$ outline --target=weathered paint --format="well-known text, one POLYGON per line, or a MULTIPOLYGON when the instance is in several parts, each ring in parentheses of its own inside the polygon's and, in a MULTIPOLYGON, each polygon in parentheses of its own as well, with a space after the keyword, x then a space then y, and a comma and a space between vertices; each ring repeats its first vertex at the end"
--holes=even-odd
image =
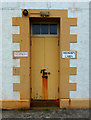
POLYGON ((60 108, 68 108, 71 109, 69 108, 79 109, 77 108, 82 109, 91 108, 91 103, 90 105, 91 99, 61 99, 60 102, 60 108))
MULTIPOLYGON (((77 91, 70 91, 70 97, 73 98, 89 98, 89 72, 88 68, 89 64, 89 51, 89 28, 89 7, 88 3, 83 3, 82 1, 81 5, 79 2, 75 2, 73 6, 73 2, 68 3, 68 2, 63 3, 55 2, 57 3, 51 2, 50 5, 50 9, 68 9, 68 17, 77 17, 78 19, 78 27, 70 27, 70 31, 72 34, 77 33, 78 37, 75 40, 79 41, 76 44, 70 43, 70 49, 72 50, 76 50, 78 51, 77 60, 70 60, 70 66, 73 67, 78 67, 77 71, 77 75, 70 75, 69 80, 70 78, 70 82, 77 82, 77 91), (85 87, 83 90, 83 86, 85 85, 85 87), (84 67, 83 68, 83 69, 80 68, 84 67), (88 52, 85 52, 86 51, 88 52), (85 57, 86 56, 88 57, 85 57), (86 64, 83 64, 84 63, 86 64)), ((15 68, 16 66, 19 67, 20 65, 20 60, 18 59, 13 60, 12 58, 12 54, 11 54, 13 50, 19 50, 18 43, 12 43, 13 40, 12 35, 13 34, 19 34, 19 27, 12 27, 12 17, 21 17, 22 15, 21 9, 25 8, 30 9, 34 9, 38 8, 45 9, 43 8, 48 9, 48 3, 50 2, 41 3, 39 2, 35 4, 36 3, 31 2, 31 3, 24 2, 18 3, 14 3, 16 4, 5 2, 7 3, 2 3, 2 15, 3 13, 2 20, 2 33, 5 33, 1 35, 3 39, 2 44, 2 54, 3 52, 2 61, 3 59, 2 67, 2 71, 4 71, 2 74, 3 78, 2 84, 3 84, 2 90, 3 94, 3 99, 20 99, 20 93, 18 92, 13 92, 13 82, 18 82, 19 84, 20 80, 20 77, 18 76, 13 76, 13 74, 11 74, 13 65, 15 68), (8 50, 8 54, 6 56, 6 54, 8 50), (7 88, 6 86, 7 83, 7 88), (9 72, 6 72, 7 71, 9 72), (4 73, 5 72, 5 75, 4 73), (12 80, 13 78, 13 81, 12 80)), ((18 38, 17 40, 19 40, 18 38)), ((0 48, 1 50, 1 46, 0 48)), ((73 41, 73 38, 72 39, 73 41)))
POLYGON ((32 36, 31 39, 32 43, 31 48, 31 82, 32 94, 32 98, 33 100, 37 91, 39 94, 38 98, 37 96, 37 99, 40 99, 40 97, 39 96, 41 96, 41 100, 43 98, 44 99, 43 93, 45 93, 45 87, 46 87, 45 85, 48 85, 47 91, 48 93, 47 92, 48 99, 57 99, 58 97, 58 80, 59 82, 58 75, 58 36, 32 36), (42 79, 42 74, 40 72, 42 68, 43 70, 43 68, 47 69, 47 72, 50 72, 50 76, 49 74, 48 77, 47 84, 45 83, 46 81, 45 79, 44 83, 42 79), (43 89, 43 83, 45 84, 43 89))
MULTIPOLYGON (((77 56, 77 60, 70 60, 70 64, 69 66, 73 67, 77 67, 77 75, 70 75, 69 79, 71 83, 72 82, 77 82, 77 91, 70 91, 70 98, 81 98, 86 99, 84 98, 89 98, 89 72, 88 68, 89 64, 89 51, 88 53, 89 47, 88 48, 89 44, 89 17, 88 19, 89 14, 88 3, 74 3, 74 6, 73 3, 56 3, 52 2, 51 4, 50 2, 50 9, 68 9, 68 17, 77 17, 78 19, 78 27, 70 28, 70 31, 72 34, 77 33, 77 42, 76 44, 70 43, 70 49, 73 50, 77 50, 78 54, 77 56), (84 90, 83 88, 84 86, 84 90)), ((3 62, 2 66, 3 70, 3 99, 20 99, 20 93, 18 92, 13 92, 13 83, 19 83, 20 79, 20 76, 13 76, 13 72, 12 70, 13 66, 16 67, 20 67, 20 61, 19 59, 15 60, 12 59, 12 55, 11 55, 13 50, 18 50, 18 44, 14 46, 14 42, 12 45, 12 33, 15 34, 19 33, 19 27, 12 27, 12 17, 22 17, 21 8, 23 9, 26 5, 26 8, 30 9, 43 8, 48 9, 47 3, 39 3, 35 4, 32 2, 30 3, 20 3, 16 4, 8 3, 3 3, 3 11, 2 9, 3 15, 3 24, 2 22, 3 30, 2 28, 4 35, 2 36, 3 38, 2 44, 3 48, 3 62), (6 56, 6 54, 8 50, 8 54, 6 56), (12 71, 12 75, 11 73, 12 71), (13 78, 13 82, 12 80, 13 78)), ((83 105, 84 107, 85 103, 85 101, 83 105)), ((75 40, 76 42, 76 39, 75 40)))
POLYGON ((41 79, 43 80, 42 83, 43 83, 42 86, 42 99, 48 99, 48 77, 47 79, 45 78, 41 79))

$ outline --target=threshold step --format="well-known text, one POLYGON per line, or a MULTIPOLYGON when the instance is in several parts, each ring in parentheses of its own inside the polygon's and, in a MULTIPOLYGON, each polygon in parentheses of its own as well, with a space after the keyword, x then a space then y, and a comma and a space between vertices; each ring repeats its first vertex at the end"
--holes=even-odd
POLYGON ((32 108, 33 107, 59 107, 59 100, 58 99, 56 100, 36 100, 32 99, 30 104, 32 108))

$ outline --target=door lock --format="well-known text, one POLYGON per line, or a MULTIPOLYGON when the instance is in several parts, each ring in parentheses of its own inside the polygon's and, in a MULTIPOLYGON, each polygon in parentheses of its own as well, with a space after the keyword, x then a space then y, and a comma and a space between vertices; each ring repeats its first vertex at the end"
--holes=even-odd
POLYGON ((42 73, 42 78, 46 78, 47 80, 48 76, 49 74, 50 76, 50 72, 47 72, 46 69, 41 69, 40 73, 42 73))

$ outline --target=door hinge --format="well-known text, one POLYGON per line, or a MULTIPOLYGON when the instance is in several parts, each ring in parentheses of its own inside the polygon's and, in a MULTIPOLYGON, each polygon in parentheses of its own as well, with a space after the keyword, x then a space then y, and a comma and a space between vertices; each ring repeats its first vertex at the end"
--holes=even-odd
POLYGON ((59 45, 59 39, 58 41, 58 47, 59 45))
POLYGON ((58 88, 58 94, 59 92, 59 86, 58 88))
POLYGON ((32 40, 30 40, 30 46, 32 46, 32 40))

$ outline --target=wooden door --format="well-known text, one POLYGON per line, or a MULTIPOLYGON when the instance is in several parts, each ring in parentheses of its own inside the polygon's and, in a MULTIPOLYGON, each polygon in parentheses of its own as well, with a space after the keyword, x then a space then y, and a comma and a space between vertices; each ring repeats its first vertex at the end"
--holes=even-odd
POLYGON ((57 35, 56 37, 49 36, 48 38, 48 36, 42 37, 43 36, 37 37, 39 36, 34 36, 32 37, 31 38, 32 43, 31 48, 31 79, 32 95, 32 99, 57 99, 58 97, 58 39, 57 35), (46 72, 51 74, 47 74, 47 79, 42 77, 43 76, 41 72, 42 69, 45 69, 46 72))

